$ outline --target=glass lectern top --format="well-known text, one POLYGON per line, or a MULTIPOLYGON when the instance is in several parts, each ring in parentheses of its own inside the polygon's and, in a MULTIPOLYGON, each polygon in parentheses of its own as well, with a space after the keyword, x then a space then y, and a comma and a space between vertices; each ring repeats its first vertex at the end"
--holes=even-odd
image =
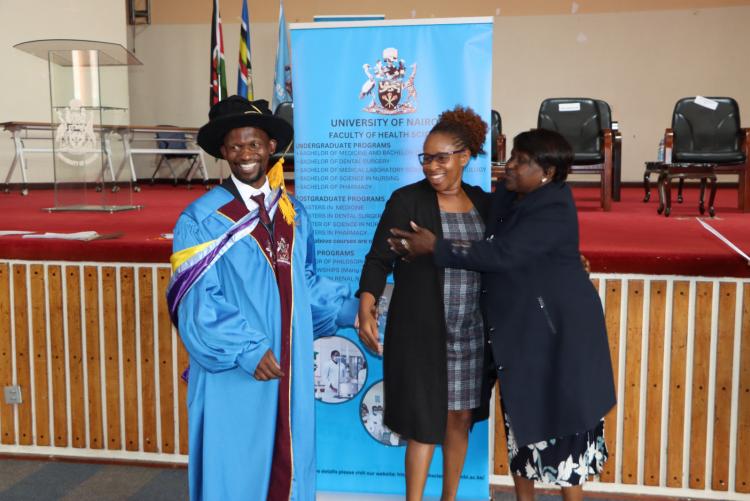
MULTIPOLYGON (((72 51, 99 51, 97 65, 102 66, 142 65, 142 63, 134 54, 120 44, 88 40, 64 39, 45 39, 24 42, 14 45, 15 48, 41 58, 47 60, 50 52, 56 52, 55 63, 64 66, 73 66, 72 51), (65 57, 64 52, 68 52, 69 56, 65 57)), ((76 65, 87 65, 86 61, 76 60, 76 65)))

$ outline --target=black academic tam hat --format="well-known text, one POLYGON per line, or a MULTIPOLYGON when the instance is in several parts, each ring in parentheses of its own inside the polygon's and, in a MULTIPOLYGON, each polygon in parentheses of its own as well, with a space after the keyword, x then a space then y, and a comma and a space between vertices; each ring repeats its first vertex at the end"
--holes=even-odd
POLYGON ((246 127, 256 127, 266 132, 273 139, 277 140, 277 151, 286 147, 293 138, 293 130, 290 124, 284 120, 273 115, 266 100, 260 100, 250 101, 238 95, 233 95, 213 105, 209 112, 209 122, 200 128, 197 138, 198 144, 208 153, 217 158, 223 158, 220 149, 223 144, 225 135, 232 129, 246 127))

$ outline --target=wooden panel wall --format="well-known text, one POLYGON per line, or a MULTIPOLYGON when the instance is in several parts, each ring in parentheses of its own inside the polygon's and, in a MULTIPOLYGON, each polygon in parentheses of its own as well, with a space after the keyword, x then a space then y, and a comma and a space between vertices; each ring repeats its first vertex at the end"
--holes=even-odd
POLYGON ((69 380, 70 396, 69 405, 70 409, 80 409, 80 412, 71 412, 71 445, 76 448, 86 448, 86 416, 85 393, 84 389, 85 377, 83 369, 84 363, 83 331, 81 293, 81 269, 77 266, 65 266, 64 271, 66 296, 67 302, 65 312, 66 317, 69 354, 69 380))
POLYGON ((634 280, 629 283, 628 292, 625 350, 625 382, 624 397, 618 399, 623 409, 623 416, 622 463, 621 467, 623 484, 636 484, 638 479, 640 407, 641 394, 640 381, 641 377, 643 318, 643 292, 644 284, 642 280, 634 280))
MULTIPOLYGON (((499 398, 495 398, 494 407, 494 427, 493 431, 494 447, 494 454, 495 460, 493 466, 493 473, 496 475, 505 475, 510 474, 507 450, 507 442, 506 438, 504 414, 501 408, 501 403, 499 398)), ((500 383, 498 382, 495 388, 495 395, 500 395, 500 383)))
MULTIPOLYGON (((648 347, 647 384, 644 390, 646 398, 646 416, 656 415, 661 416, 662 406, 664 402, 663 397, 664 357, 667 283, 663 281, 652 281, 650 285, 648 336, 648 347)), ((648 453, 644 458, 644 472, 643 481, 645 485, 658 486, 660 481, 661 458, 659 454, 648 453)), ((646 419, 644 443, 648 445, 662 443, 662 420, 656 419, 646 419)))
MULTIPOLYGON (((669 488, 687 489, 699 497, 706 492, 728 492, 727 499, 735 499, 750 490, 750 284, 741 280, 692 279, 688 277, 605 277, 594 281, 602 297, 619 404, 605 416, 605 434, 610 456, 600 480, 605 483, 621 485, 623 490, 640 485, 659 488, 667 495, 669 488)), ((507 473, 507 458, 501 421, 496 417, 493 471, 496 476, 507 473)))
POLYGON ((161 298, 165 298, 170 276, 170 269, 158 269, 157 273, 158 281, 157 305, 158 317, 158 350, 159 370, 157 378, 160 396, 160 418, 162 434, 162 438, 160 446, 162 451, 171 454, 178 453, 175 447, 175 439, 178 422, 175 416, 175 410, 177 406, 175 402, 174 382, 177 369, 172 355, 173 345, 172 326, 166 302, 161 298))
POLYGON ((0 261, 0 387, 18 383, 22 388, 23 400, 21 405, 0 404, 0 445, 18 446, 84 449, 92 452, 100 449, 102 458, 110 457, 106 451, 132 452, 135 459, 146 459, 148 455, 187 455, 187 416, 185 408, 186 384, 177 376, 187 365, 187 355, 172 327, 164 298, 170 275, 169 266, 129 266, 62 263, 48 264, 0 261))
POLYGON ((99 298, 99 269, 94 266, 85 266, 83 270, 84 280, 83 301, 85 322, 86 371, 87 391, 87 404, 83 410, 88 413, 89 436, 88 447, 92 449, 101 449, 105 447, 104 428, 103 380, 102 376, 103 366, 103 353, 101 341, 100 315, 101 309, 99 298))
MULTIPOLYGON (((31 379, 31 350, 30 339, 28 335, 29 329, 29 306, 27 295, 29 291, 28 284, 28 266, 20 265, 12 265, 12 284, 13 294, 8 305, 13 305, 14 321, 11 326, 14 332, 19 333, 15 337, 16 383, 22 388, 23 398, 30 401, 30 393, 27 389, 32 388, 31 379), (23 392, 24 387, 27 391, 23 392)), ((32 445, 34 440, 33 427, 33 421, 34 417, 30 405, 17 407, 18 423, 18 445, 32 445)), ((5 414, 7 407, 3 406, 5 414)))
MULTIPOLYGON (((11 330, 11 318, 10 311, 11 307, 10 282, 10 267, 6 262, 0 265, 0 331, 4 332, 8 332, 8 335, 0 336, 0 381, 6 381, 11 382, 13 377, 13 364, 12 341, 10 334, 11 330)), ((0 426, 2 430, 0 437, 0 443, 5 444, 11 444, 15 443, 15 432, 14 415, 12 407, 3 404, 0 408, 0 426)))
MULTIPOLYGON (((605 318, 613 370, 615 387, 617 388, 619 383, 619 346, 620 332, 621 284, 619 280, 605 280, 605 304, 609 305, 605 312, 605 318)), ((605 417, 605 439, 610 458, 605 464, 604 469, 601 474, 602 481, 614 482, 617 463, 617 444, 614 439, 617 428, 617 410, 615 406, 605 417)))
POLYGON ((683 483, 683 456, 685 451, 683 447, 685 423, 686 379, 686 370, 688 327, 688 315, 674 315, 674 312, 689 311, 689 304, 690 288, 689 283, 680 281, 674 284, 673 300, 672 335, 670 366, 670 379, 668 409, 668 415, 667 478, 667 487, 681 487, 683 483))
MULTIPOLYGON (((0 386, 21 385, 24 403, 17 405, 0 404, 0 448, 45 452, 82 450, 102 458, 165 458, 183 461, 187 450, 186 384, 179 378, 189 359, 170 321, 164 297, 171 273, 167 266, 0 261, 0 386)), ((726 493, 729 499, 750 492, 750 280, 601 275, 593 278, 603 303, 619 404, 605 416, 605 433, 610 456, 600 481, 626 489, 642 487, 678 488, 682 491, 726 493)), ((509 474, 501 407, 496 399, 491 472, 498 477, 509 474)))
POLYGON ((30 399, 29 404, 34 417, 34 445, 50 446, 50 402, 47 339, 46 333, 48 328, 47 321, 48 311, 47 304, 44 266, 40 264, 33 264, 29 266, 30 275, 29 284, 31 290, 31 327, 30 332, 32 341, 33 363, 32 383, 30 387, 30 399))
POLYGON ((737 414, 738 418, 738 429, 736 442, 732 443, 737 452, 736 477, 736 491, 750 494, 750 343, 747 338, 750 334, 750 284, 744 284, 743 300, 741 304, 742 316, 740 332, 742 336, 739 352, 735 350, 735 360, 740 364, 739 375, 739 402, 737 414))
POLYGON ((153 274, 151 268, 141 267, 138 271, 139 323, 140 327, 140 360, 142 373, 148 377, 143 378, 141 386, 143 433, 143 450, 147 452, 158 452, 157 423, 157 411, 155 359, 154 314, 153 274))

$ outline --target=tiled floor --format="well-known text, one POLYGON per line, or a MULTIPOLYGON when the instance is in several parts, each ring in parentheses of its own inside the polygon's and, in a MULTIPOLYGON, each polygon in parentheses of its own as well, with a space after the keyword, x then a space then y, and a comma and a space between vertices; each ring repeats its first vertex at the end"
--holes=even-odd
POLYGON ((0 501, 107 501, 112 500, 159 501, 183 500, 188 498, 186 469, 145 467, 139 466, 108 465, 72 462, 0 459, 0 501))
MULTIPOLYGON (((23 459, 0 458, 0 501, 172 501, 188 499, 187 472, 186 468, 157 467, 23 459)), ((318 493, 317 501, 396 501, 404 498, 399 496, 345 493, 318 493)), ((516 498, 511 491, 495 491, 492 501, 511 501, 516 498)), ((552 501, 561 499, 559 495, 542 493, 537 496, 537 501, 552 501)), ((618 498, 597 496, 586 497, 586 501, 613 501, 618 498)), ((463 500, 468 501, 486 501, 482 500, 463 500)), ((436 501, 428 498, 424 501, 436 501)), ((655 500, 664 498, 650 498, 655 500)))

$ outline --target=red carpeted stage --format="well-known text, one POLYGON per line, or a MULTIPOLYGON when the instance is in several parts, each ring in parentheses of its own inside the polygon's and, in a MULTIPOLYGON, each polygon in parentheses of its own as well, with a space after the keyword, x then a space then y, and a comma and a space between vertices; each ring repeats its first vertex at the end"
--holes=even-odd
MULTIPOLYGON (((170 232, 182 208, 204 193, 201 187, 145 186, 133 199, 143 210, 118 213, 47 213, 40 209, 53 205, 53 191, 36 189, 24 198, 16 192, 0 196, 0 230, 119 233, 119 238, 85 242, 0 236, 0 385, 18 384, 24 393, 22 404, 0 406, 0 452, 132 461, 187 462, 187 388, 178 378, 189 359, 170 320, 164 297, 171 273, 168 263, 172 242, 161 235, 170 232)), ((600 211, 598 188, 574 188, 581 226, 581 250, 592 263, 592 278, 604 309, 619 404, 604 417, 610 456, 600 481, 589 484, 593 491, 744 500, 750 489, 750 386, 750 265, 696 221, 698 189, 687 189, 684 204, 674 204, 670 218, 656 215, 657 202, 643 203, 641 188, 627 188, 609 213, 600 211)), ((750 216, 736 209, 736 189, 719 189, 712 226, 746 252, 750 251, 750 216)), ((496 399, 495 417, 491 422, 491 486, 510 486, 501 412, 496 399)))
MULTIPOLYGON (((750 277, 750 267, 742 258, 696 222, 698 193, 696 188, 686 189, 684 204, 674 203, 671 216, 667 218, 656 213, 657 202, 653 199, 648 203, 642 203, 643 190, 639 188, 623 189, 622 201, 614 204, 611 213, 602 212, 598 206, 598 188, 574 188, 578 207, 581 230, 581 250, 590 260, 594 271, 608 273, 635 273, 743 277, 750 277)), ((26 198, 14 193, 0 195, 0 230, 16 230, 62 232, 95 230, 101 234, 122 233, 117 239, 85 242, 57 240, 35 240, 12 236, 0 236, 0 257, 8 259, 168 263, 172 243, 160 235, 170 233, 181 210, 192 200, 205 192, 199 186, 189 190, 183 186, 143 186, 143 191, 134 194, 134 203, 144 206, 142 210, 117 213, 48 213, 40 209, 54 205, 52 190, 33 190, 26 198)), ((750 252, 750 215, 739 212, 736 207, 736 191, 728 188, 717 191, 716 218, 706 218, 707 222, 746 252, 750 252)))

